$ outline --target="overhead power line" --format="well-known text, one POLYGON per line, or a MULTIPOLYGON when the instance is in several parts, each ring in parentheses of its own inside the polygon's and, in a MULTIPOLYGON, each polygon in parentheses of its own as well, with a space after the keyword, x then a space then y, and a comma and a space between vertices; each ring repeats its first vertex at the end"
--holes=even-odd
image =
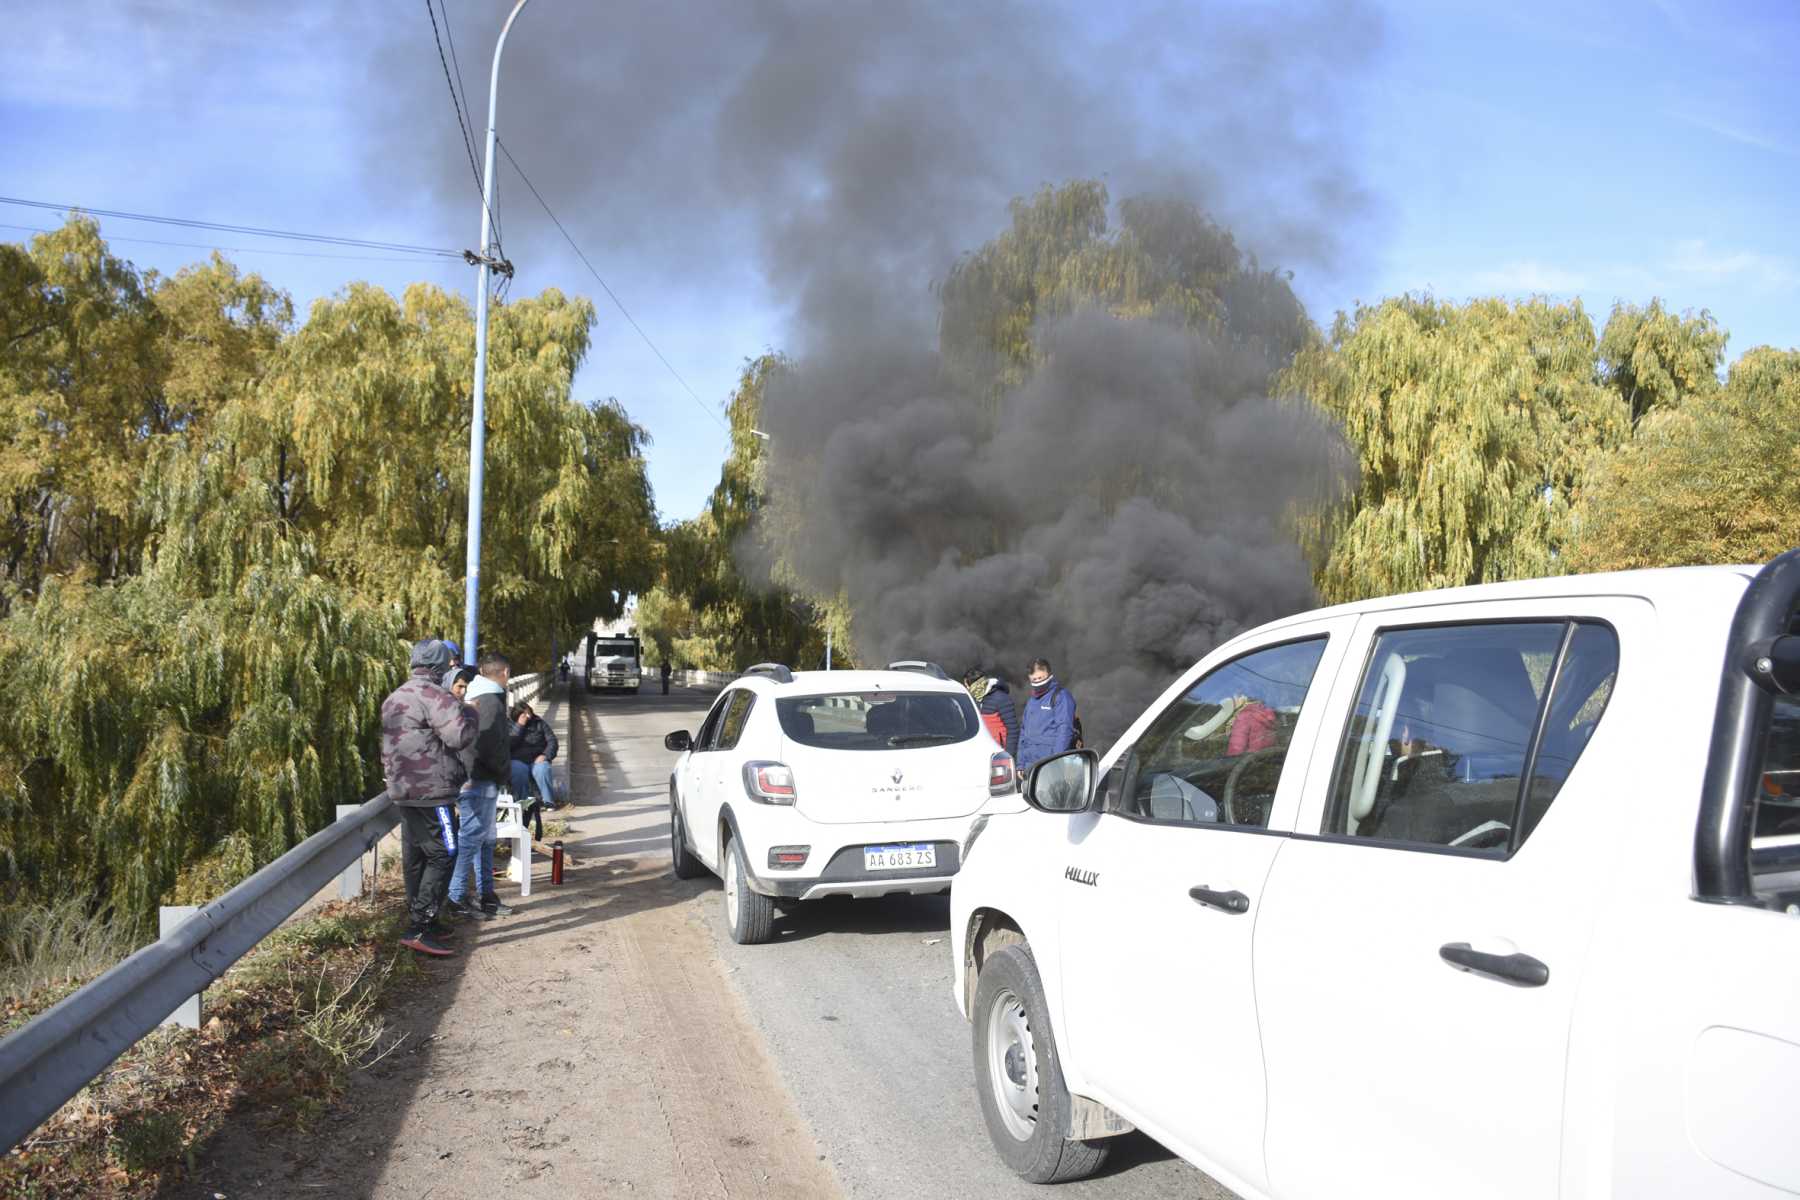
MULTIPOLYGON (((224 246, 211 243, 194 243, 108 235, 107 242, 121 242, 169 247, 223 251, 230 252, 353 262, 398 263, 421 263, 417 256, 386 256, 346 255, 252 247, 224 246)), ((0 223, 0 228, 44 234, 56 231, 34 226, 0 223)))
MULTIPOLYGON (((463 112, 464 104, 459 98, 457 82, 452 76, 451 69, 440 33, 433 0, 425 0, 434 36, 434 40, 447 84, 476 190, 485 208, 486 200, 480 169, 476 159, 473 139, 463 112)), ((489 211, 490 222, 498 228, 489 211)), ((445 27, 448 28, 448 13, 446 12, 445 27)))
POLYGON ((622 315, 676 381, 703 411, 729 435, 730 429, 722 417, 702 400, 633 317, 590 261, 501 139, 498 143, 503 153, 579 259, 622 315))
POLYGON ((62 212, 73 211, 92 216, 209 230, 308 243, 337 245, 364 249, 461 259, 461 252, 437 247, 219 223, 187 218, 167 217, 96 208, 73 204, 47 202, 0 196, 0 204, 62 212))

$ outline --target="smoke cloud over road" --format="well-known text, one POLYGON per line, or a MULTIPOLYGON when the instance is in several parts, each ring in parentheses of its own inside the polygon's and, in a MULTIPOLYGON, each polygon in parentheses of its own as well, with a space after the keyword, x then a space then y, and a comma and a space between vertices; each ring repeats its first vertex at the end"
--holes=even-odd
MULTIPOLYGON (((1179 669, 1232 632, 1311 603, 1309 576, 1286 522, 1294 508, 1344 485, 1350 466, 1339 437, 1301 406, 1267 398, 1267 381, 1302 337, 1303 317, 1281 277, 1242 260, 1230 270, 1255 285, 1205 323, 1145 315, 1133 321, 1074 305, 1036 317, 1034 369, 1013 386, 944 346, 955 339, 936 291, 958 259, 1001 229, 1009 199, 1073 178, 1103 179, 1113 197, 1160 196, 1208 214, 1264 263, 1316 274, 1336 271, 1370 225, 1370 204, 1346 163, 1359 82, 1380 41, 1376 19, 1363 5, 1148 4, 1100 14, 1087 5, 762 2, 708 5, 532 6, 509 41, 501 138, 606 253, 629 249, 692 278, 751 268, 791 319, 781 349, 791 360, 764 394, 773 529, 740 549, 753 567, 777 544, 810 588, 848 594, 862 657, 932 657, 954 670, 978 661, 1020 677, 1030 656, 1046 654, 1077 693, 1090 735, 1110 736, 1179 669)), ((391 80, 396 130, 441 126, 442 85, 429 86, 416 43, 391 45, 375 73, 391 80)), ((453 143, 423 147, 375 137, 371 151, 387 164, 414 156, 453 204, 464 205, 469 180, 453 143)), ((486 64, 503 5, 451 4, 466 63, 486 64)))

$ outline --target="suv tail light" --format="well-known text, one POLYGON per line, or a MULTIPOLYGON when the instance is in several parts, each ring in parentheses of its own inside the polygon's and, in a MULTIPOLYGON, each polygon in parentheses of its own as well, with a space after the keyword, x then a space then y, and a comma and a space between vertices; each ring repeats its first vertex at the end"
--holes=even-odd
POLYGON ((752 761, 744 764, 742 771, 745 790, 751 800, 767 804, 793 805, 795 801, 795 788, 793 772, 786 764, 770 761, 752 761))
POLYGON ((1016 774, 1013 759, 1008 753, 1001 751, 993 754, 990 760, 990 777, 989 782, 990 794, 997 795, 1009 793, 1016 789, 1016 774))

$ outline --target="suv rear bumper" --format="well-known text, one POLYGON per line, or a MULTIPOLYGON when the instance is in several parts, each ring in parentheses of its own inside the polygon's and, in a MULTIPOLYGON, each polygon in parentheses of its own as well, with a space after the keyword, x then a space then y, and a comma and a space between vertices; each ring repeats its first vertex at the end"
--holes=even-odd
MULTIPOLYGON (((932 867, 901 871, 870 871, 865 868, 862 855, 864 844, 845 845, 836 850, 822 870, 795 877, 761 867, 747 871, 750 889, 775 898, 810 900, 833 895, 872 897, 900 894, 935 894, 948 890, 960 866, 960 843, 940 838, 924 839, 934 847, 936 862, 932 867)), ((887 843, 871 842, 867 845, 891 844, 900 839, 891 839, 887 843)))
POLYGON ((975 815, 865 824, 821 825, 804 819, 788 807, 759 808, 752 814, 729 814, 734 838, 742 838, 746 881, 751 890, 766 896, 797 901, 836 895, 871 897, 899 894, 935 894, 948 890, 961 864, 962 848, 975 815), (865 847, 898 844, 929 844, 935 850, 933 865, 899 870, 868 870, 865 864, 865 847), (772 848, 809 844, 809 859, 796 869, 784 870, 768 866, 772 848))

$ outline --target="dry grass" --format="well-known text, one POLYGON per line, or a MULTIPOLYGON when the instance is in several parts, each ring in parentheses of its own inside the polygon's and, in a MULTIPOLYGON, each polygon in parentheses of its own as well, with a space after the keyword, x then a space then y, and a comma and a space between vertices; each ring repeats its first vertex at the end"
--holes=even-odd
MULTIPOLYGON (((0 1162, 0 1195, 58 1200, 64 1197, 146 1198, 179 1183, 192 1171, 199 1151, 228 1119, 305 1130, 328 1111, 354 1070, 373 1064, 400 1044, 381 1016, 382 999, 394 981, 418 973, 409 952, 395 950, 404 915, 403 902, 389 892, 378 899, 335 903, 267 938, 206 993, 201 1030, 160 1029, 142 1040, 0 1162)), ((44 1007, 36 994, 19 1009, 44 1007)))
POLYGON ((49 904, 17 904, 0 907, 0 1007, 10 1011, 46 994, 64 995, 74 984, 89 979, 127 957, 144 942, 130 928, 91 913, 83 898, 71 898, 49 904))

